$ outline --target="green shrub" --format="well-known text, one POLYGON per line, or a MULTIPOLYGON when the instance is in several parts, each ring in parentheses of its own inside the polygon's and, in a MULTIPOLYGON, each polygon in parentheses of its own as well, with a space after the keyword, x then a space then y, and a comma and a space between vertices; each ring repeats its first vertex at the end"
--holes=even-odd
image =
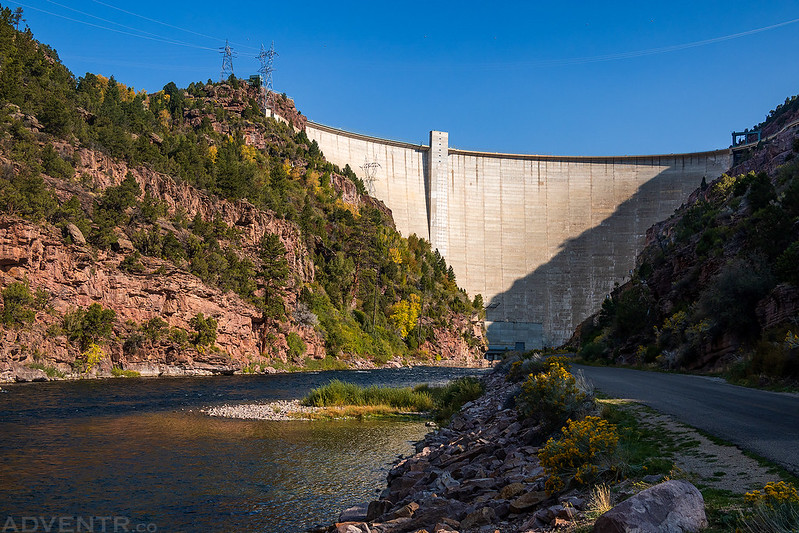
POLYGON ((26 280, 22 282, 14 282, 10 284, 2 291, 3 305, 3 309, 0 318, 3 324, 10 326, 14 326, 32 322, 35 317, 35 311, 31 308, 34 303, 34 298, 30 291, 29 282, 26 280))
POLYGON ((484 394, 484 385, 476 378, 467 376, 456 379, 446 385, 438 391, 434 393, 436 408, 434 414, 435 419, 440 423, 448 421, 454 413, 458 412, 464 404, 475 400, 484 394))
POLYGON ((217 320, 212 317, 205 317, 202 313, 198 313, 190 320, 190 324, 195 330, 195 334, 192 343, 198 347, 211 346, 216 342, 217 334, 217 320))
POLYGON ((767 264, 759 261, 747 261, 738 259, 725 266, 717 276, 703 292, 698 301, 698 318, 710 320, 717 332, 724 331, 732 332, 740 338, 751 338, 759 332, 759 325, 755 311, 756 304, 774 287, 774 278, 767 264))
POLYGON ((581 347, 578 353, 579 356, 587 361, 594 361, 600 359, 605 359, 610 354, 607 348, 601 341, 594 341, 586 344, 581 347))
POLYGON ((77 342, 82 350, 86 350, 90 345, 95 343, 102 339, 107 338, 111 335, 116 314, 114 310, 110 309, 105 309, 99 304, 93 303, 85 310, 79 308, 64 315, 63 322, 63 328, 70 341, 77 342))
POLYGON ((158 342, 163 334, 168 332, 168 323, 158 316, 155 316, 142 325, 142 331, 147 338, 152 342, 158 342))
POLYGON ((300 336, 295 332, 291 332, 287 335, 286 339, 288 346, 288 354, 290 358, 295 359, 302 357, 305 353, 306 349, 306 344, 300 336))
POLYGON ((418 411, 429 411, 435 406, 430 394, 425 391, 416 391, 410 387, 400 388, 394 388, 371 386, 365 388, 351 383, 334 380, 327 384, 314 389, 301 401, 305 405, 319 407, 342 406, 370 406, 385 405, 401 409, 412 409, 418 411))
POLYGON ((46 365, 41 363, 35 362, 26 365, 28 368, 42 370, 50 378, 61 378, 65 377, 65 374, 54 366, 46 365))
POLYGON ((123 344, 123 352, 128 355, 136 353, 144 343, 145 337, 141 332, 135 331, 130 334, 123 344))
POLYGON ((799 268, 796 267, 799 265, 799 239, 784 250, 782 254, 777 258, 775 272, 780 280, 799 286, 799 268))
POLYGON ((127 255, 126 255, 119 265, 119 269, 125 272, 134 273, 140 273, 144 272, 145 268, 140 262, 141 258, 141 253, 137 250, 132 253, 127 255))
POLYGON ((172 342, 181 346, 185 346, 188 342, 188 334, 185 330, 176 327, 169 330, 169 338, 172 342))

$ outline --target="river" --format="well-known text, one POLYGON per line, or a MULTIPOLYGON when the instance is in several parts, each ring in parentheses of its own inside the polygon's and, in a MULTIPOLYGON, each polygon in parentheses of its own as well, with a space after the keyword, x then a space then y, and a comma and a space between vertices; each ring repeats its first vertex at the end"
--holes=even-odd
POLYGON ((199 410, 211 405, 300 398, 312 388, 336 378, 365 385, 405 386, 421 383, 439 384, 464 375, 478 375, 481 370, 421 367, 412 369, 325 372, 253 376, 221 376, 197 378, 133 378, 3 385, 0 405, 0 531, 82 531, 258 531, 272 533, 299 533, 312 525, 334 521, 341 509, 376 498, 375 487, 384 487, 387 468, 397 457, 413 452, 412 442, 420 439, 429 431, 421 421, 319 421, 273 422, 211 418, 199 410))

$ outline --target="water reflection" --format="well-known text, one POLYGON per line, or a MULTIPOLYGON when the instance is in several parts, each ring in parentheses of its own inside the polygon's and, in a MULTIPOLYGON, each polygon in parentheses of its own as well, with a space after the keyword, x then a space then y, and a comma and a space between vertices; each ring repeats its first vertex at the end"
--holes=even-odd
MULTIPOLYGON (((161 531, 237 531, 300 532, 308 525, 333 519, 342 508, 375 498, 374 488, 384 486, 387 465, 398 455, 411 453, 410 441, 418 440, 427 432, 422 422, 391 421, 283 422, 232 420, 208 417, 197 411, 210 403, 294 397, 332 378, 328 375, 300 375, 268 380, 237 377, 191 380, 119 380, 99 382, 37 384, 12 388, 0 397, 0 520, 7 516, 127 516, 134 522, 154 522, 161 531)), ((438 369, 440 374, 426 372, 423 378, 447 379, 447 369, 438 369)), ((415 378, 407 372, 400 375, 402 385, 415 378)), ((371 381, 379 380, 380 374, 357 374, 371 381)))

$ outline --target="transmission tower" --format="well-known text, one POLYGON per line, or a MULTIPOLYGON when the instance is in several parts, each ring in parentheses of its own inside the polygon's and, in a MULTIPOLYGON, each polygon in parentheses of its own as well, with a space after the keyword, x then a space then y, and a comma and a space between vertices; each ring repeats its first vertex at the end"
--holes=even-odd
POLYGON ((261 66, 258 72, 261 74, 261 82, 264 91, 262 105, 265 116, 268 108, 272 109, 274 107, 269 105, 270 93, 273 93, 273 88, 272 73, 274 70, 273 65, 274 57, 279 55, 274 48, 274 41, 273 40, 270 47, 267 51, 262 43, 261 50, 258 56, 261 66))
POLYGON ((365 162, 360 168, 364 171, 365 177, 364 181, 368 191, 369 195, 374 196, 375 194, 375 190, 374 183, 377 179, 377 169, 380 168, 380 164, 377 162, 371 162, 365 157, 365 162))
POLYGON ((233 60, 237 55, 230 46, 227 39, 224 47, 220 47, 220 52, 222 55, 222 65, 220 75, 220 81, 223 82, 234 74, 233 65, 233 60))

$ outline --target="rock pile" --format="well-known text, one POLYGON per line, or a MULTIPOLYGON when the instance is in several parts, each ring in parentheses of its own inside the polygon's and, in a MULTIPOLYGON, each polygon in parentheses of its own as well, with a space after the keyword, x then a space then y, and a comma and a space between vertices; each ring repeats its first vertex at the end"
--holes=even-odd
POLYGON ((519 421, 511 399, 515 384, 505 382, 504 374, 494 372, 486 378, 486 395, 466 405, 449 426, 429 435, 417 445, 417 454, 400 461, 389 473, 387 488, 378 500, 346 510, 341 515, 338 523, 318 532, 374 533, 473 531, 503 532, 536 530, 558 524, 568 524, 582 515, 586 500, 575 492, 550 497, 544 490, 544 471, 537 458, 537 452, 544 438, 538 427, 519 421))

